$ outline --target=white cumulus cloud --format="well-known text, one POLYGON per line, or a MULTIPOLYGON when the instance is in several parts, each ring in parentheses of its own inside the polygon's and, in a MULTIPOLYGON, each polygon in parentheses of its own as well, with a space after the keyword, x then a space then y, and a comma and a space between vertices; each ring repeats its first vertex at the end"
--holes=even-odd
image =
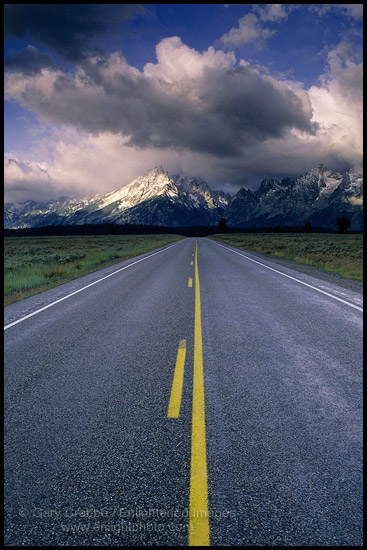
POLYGON ((20 161, 6 160, 5 189, 14 197, 25 191, 25 197, 71 195, 88 196, 117 189, 153 166, 160 164, 171 172, 199 175, 219 189, 225 184, 257 186, 260 178, 270 175, 277 176, 298 175, 321 161, 333 169, 341 169, 353 164, 360 164, 362 159, 362 65, 353 59, 353 49, 344 41, 328 52, 327 67, 318 84, 306 89, 300 82, 280 80, 244 60, 237 60, 234 54, 210 47, 206 51, 200 52, 184 44, 178 36, 161 40, 156 49, 156 62, 147 64, 141 71, 132 66, 117 52, 103 58, 95 56, 78 65, 73 73, 47 66, 34 73, 13 70, 5 75, 5 96, 35 112, 41 121, 55 127, 51 159, 47 167, 20 161), (74 139, 65 139, 61 133, 56 137, 58 127, 74 128, 74 139))

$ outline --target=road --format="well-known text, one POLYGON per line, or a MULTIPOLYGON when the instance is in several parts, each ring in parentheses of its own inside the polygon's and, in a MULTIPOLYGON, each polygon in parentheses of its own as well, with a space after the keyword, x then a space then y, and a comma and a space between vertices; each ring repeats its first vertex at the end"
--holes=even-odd
POLYGON ((362 312, 361 295, 207 239, 189 239, 95 273, 5 308, 5 544, 12 546, 123 546, 189 546, 362 545, 362 312))

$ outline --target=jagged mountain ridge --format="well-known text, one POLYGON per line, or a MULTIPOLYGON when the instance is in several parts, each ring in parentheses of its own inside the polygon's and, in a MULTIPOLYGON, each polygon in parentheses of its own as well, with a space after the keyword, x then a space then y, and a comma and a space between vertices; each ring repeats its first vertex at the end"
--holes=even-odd
POLYGON ((221 217, 226 217, 229 226, 240 227, 262 227, 278 225, 304 225, 307 220, 320 227, 335 227, 336 217, 347 216, 351 222, 351 229, 360 230, 362 226, 363 198, 363 176, 352 170, 344 174, 330 171, 323 165, 319 165, 292 181, 288 178, 279 181, 273 178, 265 178, 256 191, 241 188, 233 198, 221 191, 214 191, 200 178, 170 175, 159 165, 122 188, 104 195, 97 194, 92 199, 72 199, 65 197, 43 203, 28 201, 24 203, 4 204, 4 226, 9 228, 36 227, 48 225, 79 225, 111 222, 169 226, 216 225, 221 217))
POLYGON ((316 226, 328 228, 335 228, 336 217, 346 216, 351 222, 351 229, 360 230, 363 226, 363 176, 352 170, 342 174, 328 170, 324 165, 320 164, 293 181, 288 178, 280 181, 268 178, 264 180, 256 191, 241 189, 233 198, 225 212, 226 216, 232 225, 239 227, 286 225, 301 226, 308 220, 316 226))
POLYGON ((18 228, 60 224, 69 225, 79 225, 110 222, 170 226, 211 225, 217 223, 218 214, 222 215, 230 197, 221 191, 212 191, 204 180, 197 178, 184 178, 178 175, 171 176, 160 165, 137 178, 127 185, 116 191, 103 195, 98 194, 89 200, 68 199, 58 200, 57 209, 48 203, 38 203, 34 209, 27 204, 22 212, 19 204, 15 205, 5 204, 5 227, 18 228))

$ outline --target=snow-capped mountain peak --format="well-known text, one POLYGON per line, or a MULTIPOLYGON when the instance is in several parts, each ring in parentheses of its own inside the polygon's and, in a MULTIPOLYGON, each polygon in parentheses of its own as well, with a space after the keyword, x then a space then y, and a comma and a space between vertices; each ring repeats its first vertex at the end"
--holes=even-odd
POLYGON ((161 166, 158 166, 150 170, 145 174, 136 178, 128 184, 115 191, 102 195, 97 195, 90 200, 89 205, 97 205, 100 209, 118 201, 120 209, 128 208, 152 197, 164 194, 171 181, 168 175, 161 166))
POLYGON ((103 195, 97 194, 91 199, 70 199, 66 197, 44 203, 31 201, 21 204, 5 204, 4 215, 4 226, 14 228, 61 224, 72 225, 103 223, 127 223, 171 226, 216 225, 221 217, 225 217, 229 226, 243 227, 285 225, 304 225, 307 220, 321 227, 334 227, 337 216, 345 216, 351 218, 351 228, 360 229, 362 225, 363 193, 363 175, 354 169, 343 174, 329 170, 325 165, 320 164, 294 180, 269 178, 264 179, 256 191, 241 188, 233 198, 220 191, 213 191, 204 180, 198 177, 183 177, 179 175, 170 175, 159 165, 119 189, 103 195))

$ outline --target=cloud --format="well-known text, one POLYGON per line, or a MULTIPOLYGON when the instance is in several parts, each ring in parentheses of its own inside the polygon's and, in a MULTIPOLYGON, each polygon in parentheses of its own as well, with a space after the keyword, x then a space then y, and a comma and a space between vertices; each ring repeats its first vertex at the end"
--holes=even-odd
POLYGON ((4 31, 6 40, 12 38, 27 39, 34 43, 49 47, 56 53, 63 58, 70 61, 80 61, 92 53, 101 52, 96 45, 96 40, 101 40, 114 38, 120 41, 121 26, 137 16, 146 13, 146 8, 138 4, 6 4, 4 14, 4 31))
POLYGON ((363 64, 358 63, 353 59, 354 49, 351 44, 342 41, 337 47, 329 51, 327 71, 321 76, 321 86, 312 85, 308 92, 314 111, 314 116, 320 124, 320 138, 329 151, 333 151, 335 155, 352 165, 361 165, 363 157, 363 64))
POLYGON ((43 68, 47 68, 56 69, 56 63, 53 57, 48 54, 40 53, 37 48, 31 45, 29 45, 15 55, 8 58, 4 61, 4 67, 6 71, 20 72, 24 74, 34 74, 39 72, 43 68))
POLYGON ((153 149, 143 150, 126 145, 126 138, 107 132, 97 135, 83 135, 76 132, 60 131, 53 136, 54 146, 47 164, 21 160, 8 154, 4 157, 4 180, 5 202, 16 202, 22 200, 45 200, 54 199, 64 195, 71 197, 91 197, 98 193, 103 194, 122 187, 155 166, 162 164, 169 173, 190 176, 197 175, 213 183, 216 188, 223 187, 223 172, 219 171, 215 159, 208 165, 206 157, 197 153, 153 149))
POLYGON ((54 199, 64 195, 72 197, 90 197, 97 193, 105 193, 113 189, 117 189, 130 181, 131 167, 135 163, 128 160, 122 139, 111 134, 102 134, 98 136, 87 136, 75 133, 70 140, 70 134, 59 132, 57 142, 55 137, 54 148, 47 164, 33 161, 25 161, 5 154, 4 166, 5 202, 14 202, 21 200, 45 200, 54 199))
POLYGON ((209 47, 206 51, 200 52, 184 44, 178 36, 162 40, 156 47, 156 63, 147 63, 142 71, 128 64, 120 52, 86 57, 75 65, 74 73, 49 64, 35 48, 29 48, 26 55, 5 74, 5 97, 16 101, 37 114, 40 121, 54 129, 46 144, 46 131, 38 137, 39 149, 52 145, 48 166, 13 159, 6 164, 5 190, 9 200, 18 200, 21 195, 26 198, 55 198, 61 195, 88 196, 117 189, 159 163, 171 173, 202 176, 213 187, 233 191, 239 186, 257 187, 263 177, 297 176, 321 161, 333 170, 345 170, 351 165, 360 164, 362 159, 362 64, 357 61, 355 48, 346 39, 327 53, 327 64, 318 84, 304 90, 302 83, 276 79, 257 66, 236 58, 234 54, 209 47), (67 137, 65 128, 73 129, 67 137))
POLYGON ((23 161, 5 156, 4 159, 4 183, 5 191, 4 198, 5 202, 13 202, 44 198, 46 200, 52 196, 56 189, 48 174, 46 167, 35 162, 27 161, 23 161))
POLYGON ((349 16, 354 18, 357 19, 362 19, 363 17, 363 4, 334 4, 334 7, 345 10, 345 11, 349 16))
POLYGON ((109 132, 125 136, 128 145, 135 147, 193 151, 221 157, 240 155, 249 144, 264 141, 269 138, 282 138, 290 128, 313 134, 317 127, 311 122, 312 110, 306 94, 261 73, 259 69, 244 61, 236 62, 234 55, 209 47, 207 51, 200 53, 184 44, 178 37, 163 39, 156 48, 157 63, 148 63, 142 72, 129 65, 120 53, 115 53, 106 58, 94 57, 76 69, 75 74, 64 73, 60 70, 44 69, 34 76, 11 72, 5 76, 5 98, 15 100, 36 113, 41 121, 53 124, 69 124, 81 131, 94 133, 109 132))
POLYGON ((321 16, 328 13, 334 12, 341 11, 348 16, 354 19, 359 20, 363 18, 363 4, 309 4, 309 9, 317 13, 321 16))
POLYGON ((293 5, 275 4, 268 4, 264 5, 253 6, 258 13, 262 21, 269 21, 274 22, 283 20, 288 18, 288 10, 293 9, 293 5))
POLYGON ((258 49, 263 49, 265 45, 266 40, 274 35, 276 31, 275 30, 271 30, 261 25, 261 23, 257 16, 253 13, 249 13, 240 19, 238 27, 230 29, 231 30, 220 37, 218 43, 225 47, 235 47, 246 44, 253 44, 258 49))

